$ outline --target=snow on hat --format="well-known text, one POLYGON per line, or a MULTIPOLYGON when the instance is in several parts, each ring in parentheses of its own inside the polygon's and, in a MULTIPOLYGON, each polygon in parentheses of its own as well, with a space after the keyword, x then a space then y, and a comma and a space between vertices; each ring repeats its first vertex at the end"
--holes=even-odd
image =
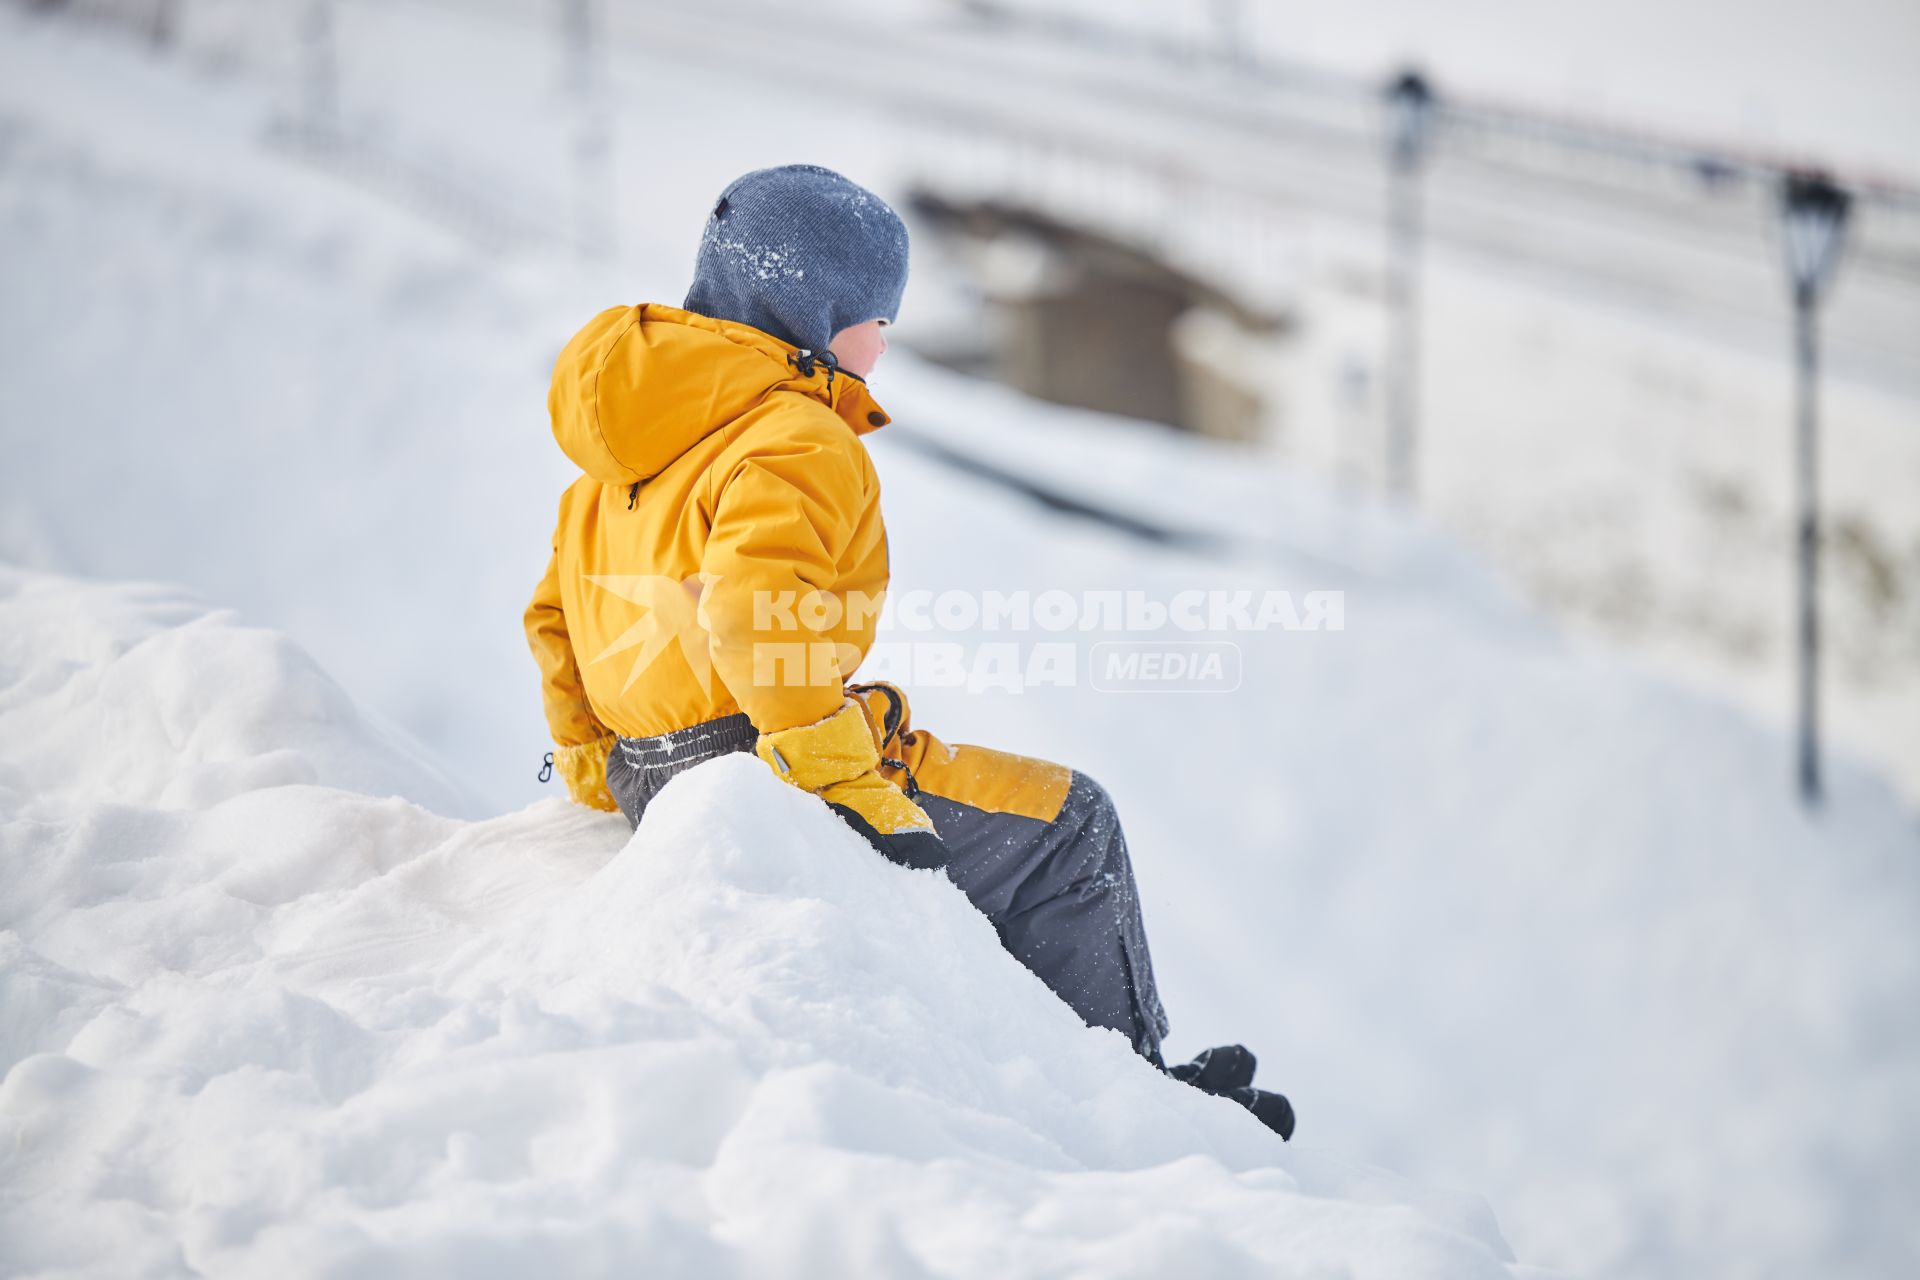
POLYGON ((872 319, 895 321, 907 279, 909 250, 907 228, 886 201, 838 173, 818 165, 792 164, 748 172, 723 190, 706 223, 685 310, 750 325, 807 351, 825 351, 834 333, 872 319))

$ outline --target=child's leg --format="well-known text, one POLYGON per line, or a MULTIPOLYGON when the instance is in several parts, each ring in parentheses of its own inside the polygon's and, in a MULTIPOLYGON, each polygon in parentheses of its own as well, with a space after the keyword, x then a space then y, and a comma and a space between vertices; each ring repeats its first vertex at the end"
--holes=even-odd
MULTIPOLYGON (((1142 1055, 1154 1057, 1169 1027, 1156 990, 1134 875, 1121 827, 1106 792, 1092 779, 1073 771, 1067 793, 1054 820, 1046 822, 969 806, 962 797, 940 795, 933 787, 966 793, 959 776, 936 770, 918 798, 953 855, 947 874, 993 922, 1006 948, 1067 1002, 1087 1023, 1121 1031, 1142 1055)), ((973 754, 983 748, 956 747, 955 765, 969 769, 984 767, 973 754)))
MULTIPOLYGON (((947 874, 994 923, 1004 945, 1090 1024, 1120 1030, 1144 1056, 1154 1057, 1169 1027, 1157 993, 1131 863, 1121 826, 1107 792, 1091 779, 1062 765, 974 746, 948 746, 923 730, 909 730, 903 713, 899 732, 886 748, 886 756, 906 766, 882 770, 904 786, 909 770, 918 790, 917 797, 953 856, 947 874)), ((879 721, 885 704, 871 704, 879 721)))

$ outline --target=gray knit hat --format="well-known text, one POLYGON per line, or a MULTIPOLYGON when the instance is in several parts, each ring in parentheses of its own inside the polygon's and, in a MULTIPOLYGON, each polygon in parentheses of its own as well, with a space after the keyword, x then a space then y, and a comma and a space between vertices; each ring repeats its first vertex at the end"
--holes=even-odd
POLYGON ((834 333, 875 318, 895 321, 908 276, 909 238, 901 219, 884 200, 832 170, 807 163, 755 170, 735 180, 721 194, 706 223, 685 310, 750 325, 807 351, 825 351, 834 333))

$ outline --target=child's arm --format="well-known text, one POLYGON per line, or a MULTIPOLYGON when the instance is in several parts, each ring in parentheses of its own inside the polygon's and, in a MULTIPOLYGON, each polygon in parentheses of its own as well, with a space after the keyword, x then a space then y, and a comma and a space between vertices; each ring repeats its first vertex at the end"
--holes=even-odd
POLYGON ((554 763, 575 802, 609 812, 618 808, 605 782, 606 760, 615 736, 599 721, 587 699, 569 637, 560 596, 556 550, 522 618, 528 642, 542 673, 542 689, 545 711, 555 746, 554 763))
POLYGON ((703 601, 715 669, 760 733, 756 751, 783 780, 817 795, 884 856, 909 867, 930 868, 944 864, 948 855, 929 817, 907 794, 881 776, 877 733, 862 703, 848 696, 843 683, 860 656, 860 646, 844 652, 823 634, 780 625, 788 618, 805 623, 809 594, 836 589, 846 565, 881 552, 878 488, 863 448, 837 419, 794 425, 775 442, 752 451, 729 470, 718 498, 703 563, 703 601))
POLYGON ((778 440, 763 442, 735 462, 721 480, 702 566, 702 608, 714 670, 757 729, 763 734, 818 721, 841 707, 848 672, 830 642, 820 633, 793 629, 794 618, 807 616, 797 603, 839 584, 843 563, 857 538, 878 536, 877 492, 858 443, 836 419, 822 425, 788 426, 778 440))

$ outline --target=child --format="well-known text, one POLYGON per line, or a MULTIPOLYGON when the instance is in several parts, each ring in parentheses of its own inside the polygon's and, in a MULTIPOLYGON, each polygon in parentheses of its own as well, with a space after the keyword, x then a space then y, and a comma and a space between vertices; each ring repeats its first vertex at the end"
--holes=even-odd
MULTIPOLYGON (((753 751, 784 781, 817 795, 886 858, 944 872, 994 924, 1005 946, 1089 1023, 1120 1031, 1157 1066, 1168 1023, 1157 995, 1127 847, 1111 801, 1098 783, 1062 765, 974 746, 948 744, 913 724, 903 692, 888 683, 848 684, 869 646, 889 567, 875 470, 858 437, 889 422, 865 381, 884 350, 908 276, 908 232, 886 202, 830 169, 796 164, 750 172, 726 187, 708 217, 685 306, 618 307, 596 316, 569 343, 556 363, 549 403, 556 440, 583 473, 562 495, 549 565, 524 618, 541 670, 556 765, 575 801, 623 814, 636 827, 649 800, 675 774, 722 753, 753 751)), ((1253 1055, 1229 1045, 1171 1073, 1239 1101, 1286 1138, 1294 1125, 1286 1098, 1250 1087, 1253 1055)))

